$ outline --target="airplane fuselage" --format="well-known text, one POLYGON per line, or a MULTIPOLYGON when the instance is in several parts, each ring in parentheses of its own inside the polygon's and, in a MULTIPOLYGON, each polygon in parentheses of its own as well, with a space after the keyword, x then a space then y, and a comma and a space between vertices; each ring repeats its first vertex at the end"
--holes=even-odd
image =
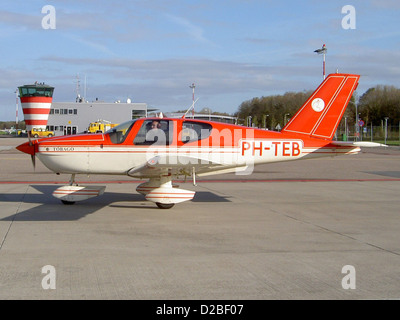
MULTIPOLYGON (((182 123, 188 120, 180 119, 164 119, 171 126, 179 130, 172 130, 172 137, 168 144, 162 143, 158 144, 140 145, 134 143, 137 134, 145 120, 136 120, 123 143, 112 143, 109 133, 92 135, 88 134, 44 139, 37 141, 37 156, 45 166, 54 172, 61 173, 110 174, 126 175, 128 171, 148 161, 156 156, 163 156, 165 161, 169 164, 180 165, 196 165, 211 163, 229 167, 238 167, 268 163, 338 155, 358 152, 360 148, 334 146, 328 141, 310 138, 306 139, 271 131, 223 124, 212 123, 211 134, 206 138, 184 143, 179 139, 182 135, 182 123)), ((190 124, 195 122, 189 119, 190 124)))

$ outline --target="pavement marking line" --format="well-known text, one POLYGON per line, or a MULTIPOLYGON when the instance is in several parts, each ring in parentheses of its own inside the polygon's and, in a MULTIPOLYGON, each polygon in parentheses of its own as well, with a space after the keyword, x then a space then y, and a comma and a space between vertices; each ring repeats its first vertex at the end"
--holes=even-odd
POLYGON ((349 239, 373 248, 384 251, 388 253, 400 256, 400 253, 399 253, 395 251, 386 249, 380 246, 373 244, 369 242, 363 241, 354 237, 334 230, 315 223, 305 220, 297 218, 286 213, 280 213, 275 210, 274 210, 269 209, 273 212, 277 214, 282 215, 286 217, 302 223, 310 225, 326 231, 335 234, 349 239))
MULTIPOLYGON (((315 179, 300 179, 294 178, 296 179, 241 179, 237 180, 223 179, 197 180, 198 183, 267 183, 290 182, 387 182, 400 181, 400 178, 365 178, 343 179, 333 179, 329 178, 315 179)), ((139 184, 146 181, 142 180, 136 180, 132 181, 126 180, 111 180, 87 181, 83 180, 78 182, 78 184, 139 184)), ((54 184, 56 185, 61 184, 68 184, 69 181, 44 181, 0 181, 0 184, 54 184)), ((173 180, 173 182, 180 183, 185 183, 184 180, 173 180)))
POLYGON ((19 212, 21 205, 22 204, 26 194, 27 194, 28 188, 29 190, 30 185, 27 185, 27 187, 23 196, 20 202, 19 203, 18 207, 11 221, 3 238, 0 244, 0 252, 1 254, 1 250, 5 242, 7 237, 16 217, 19 212))

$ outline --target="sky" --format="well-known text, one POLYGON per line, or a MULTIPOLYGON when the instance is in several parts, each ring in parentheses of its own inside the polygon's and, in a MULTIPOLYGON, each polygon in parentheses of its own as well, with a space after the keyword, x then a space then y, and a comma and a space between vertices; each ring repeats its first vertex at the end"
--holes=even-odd
MULTIPOLYGON (((84 1, 68 0, 48 1, 30 0, 0 0, 0 121, 14 121, 16 117, 16 88, 22 85, 42 82, 55 87, 53 98, 55 102, 76 101, 78 78, 80 94, 90 101, 97 99, 107 102, 122 101, 143 102, 165 113, 188 109, 192 103, 191 83, 195 84, 196 112, 206 107, 213 111, 231 114, 237 111, 241 103, 252 98, 285 93, 289 91, 314 90, 323 80, 323 56, 313 52, 326 43, 326 74, 338 72, 361 74, 356 96, 360 96, 369 88, 378 85, 400 86, 400 0, 334 0, 330 1, 298 0, 191 0, 122 0, 88 0, 84 1)), ((24 116, 19 105, 19 121, 24 116)))

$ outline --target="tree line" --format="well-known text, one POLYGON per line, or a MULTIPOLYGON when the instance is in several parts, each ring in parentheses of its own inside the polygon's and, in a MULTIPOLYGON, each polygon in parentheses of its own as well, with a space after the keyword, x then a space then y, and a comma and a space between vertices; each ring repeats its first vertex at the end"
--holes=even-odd
POLYGON ((358 107, 359 116, 367 123, 372 123, 372 125, 380 125, 383 120, 387 117, 388 125, 394 126, 398 126, 400 121, 400 89, 393 86, 384 86, 380 85, 369 89, 359 98, 358 107))
MULTIPOLYGON (((343 116, 342 121, 347 121, 347 126, 354 126, 357 120, 362 119, 366 125, 379 126, 387 117, 388 125, 393 126, 399 126, 400 116, 400 89, 393 86, 387 86, 379 85, 367 90, 361 97, 357 98, 357 92, 354 93, 343 116)), ((248 120, 251 116, 251 124, 256 127, 274 129, 276 129, 278 124, 282 128, 311 95, 314 91, 304 91, 302 92, 288 92, 282 95, 275 95, 263 97, 258 97, 242 102, 234 116, 238 117, 241 124, 248 125, 248 120)))
MULTIPOLYGON (((16 128, 16 122, 14 121, 0 121, 0 130, 10 129, 12 128, 16 128)), ((25 121, 19 121, 18 124, 18 129, 22 129, 24 130, 26 126, 25 123, 25 121)))

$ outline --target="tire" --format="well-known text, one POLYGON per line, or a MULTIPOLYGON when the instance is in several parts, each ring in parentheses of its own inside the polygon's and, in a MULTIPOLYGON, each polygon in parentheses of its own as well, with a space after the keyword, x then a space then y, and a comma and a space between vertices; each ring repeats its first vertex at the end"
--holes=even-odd
POLYGON ((156 201, 156 205, 161 209, 169 209, 173 207, 174 206, 173 202, 172 204, 165 204, 157 202, 156 201))
POLYGON ((48 137, 52 137, 54 135, 50 134, 49 133, 48 137))
POLYGON ((38 134, 36 134, 35 133, 34 138, 38 138, 38 134))
POLYGON ((76 202, 72 201, 61 200, 61 202, 65 205, 72 205, 76 202))

